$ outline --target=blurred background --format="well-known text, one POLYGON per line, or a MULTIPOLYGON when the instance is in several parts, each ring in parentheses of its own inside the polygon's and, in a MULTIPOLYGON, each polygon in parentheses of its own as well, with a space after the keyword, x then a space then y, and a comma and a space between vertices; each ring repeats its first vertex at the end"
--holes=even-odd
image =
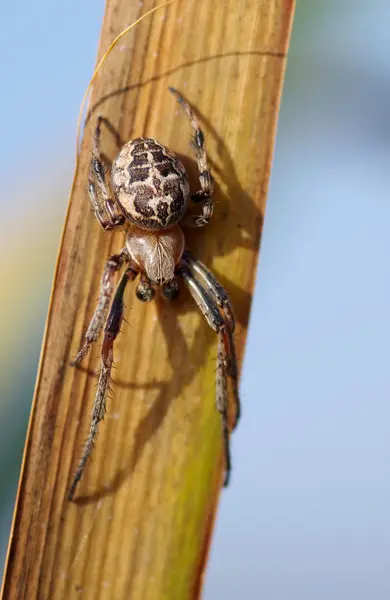
MULTIPOLYGON (((257 600, 390 599, 390 377, 389 372, 390 308, 390 111, 390 2, 382 0, 359 4, 351 0, 298 0, 281 110, 242 384, 244 415, 233 441, 234 484, 223 494, 206 579, 204 598, 257 600)), ((93 68, 104 4, 103 0, 32 3, 22 0, 17 3, 0 3, 0 43, 2 63, 0 174, 2 183, 0 252, 1 285, 0 514, 0 565, 4 560, 56 256, 74 167, 75 127, 80 101, 93 68)))

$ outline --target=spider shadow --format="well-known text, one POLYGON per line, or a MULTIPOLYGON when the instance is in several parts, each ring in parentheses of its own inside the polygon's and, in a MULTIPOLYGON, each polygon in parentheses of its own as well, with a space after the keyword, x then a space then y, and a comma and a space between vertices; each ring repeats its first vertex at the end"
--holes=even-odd
MULTIPOLYGON (((160 427, 173 401, 180 396, 183 388, 191 382, 194 375, 204 364, 209 348, 215 341, 215 334, 208 326, 204 319, 200 320, 190 349, 179 326, 179 316, 198 309, 186 290, 181 286, 184 293, 173 303, 168 304, 157 297, 159 319, 167 341, 169 362, 175 375, 170 382, 153 382, 144 386, 116 380, 117 387, 153 389, 158 389, 157 397, 148 412, 140 421, 136 427, 131 455, 126 466, 116 473, 109 484, 102 486, 91 495, 76 497, 75 503, 81 505, 88 504, 115 493, 133 473, 142 455, 144 447, 160 427), (172 347, 172 331, 175 331, 175 343, 172 347)), ((196 257, 206 264, 210 264, 212 257, 227 255, 239 246, 254 252, 258 245, 264 217, 248 193, 242 188, 234 166, 234 162, 223 140, 209 121, 202 115, 196 111, 202 125, 206 125, 207 133, 215 139, 220 167, 215 164, 211 167, 213 171, 217 171, 226 189, 226 194, 217 183, 215 189, 216 208, 213 218, 207 228, 185 229, 188 246, 196 257), (203 235, 210 236, 213 240, 212 249, 202 243, 203 235), (229 235, 223 235, 227 228, 229 235), (255 229, 256 237, 251 234, 255 229)), ((251 297, 249 292, 231 281, 228 267, 226 276, 214 271, 218 279, 227 290, 234 306, 237 320, 243 327, 247 326, 251 297)), ((195 190, 199 187, 197 162, 185 156, 179 155, 189 175, 191 190, 195 190)), ((122 139, 108 120, 104 119, 119 146, 123 145, 122 139)), ((103 156, 107 165, 112 165, 109 157, 103 156)))
POLYGON ((140 81, 109 92, 100 97, 88 111, 85 122, 88 123, 94 113, 101 108, 103 104, 113 98, 141 88, 173 75, 188 68, 213 61, 228 58, 254 56, 261 58, 269 58, 285 60, 286 56, 286 52, 277 52, 266 50, 253 50, 251 51, 233 51, 205 56, 188 61, 166 70, 162 73, 156 74, 143 81, 140 81))

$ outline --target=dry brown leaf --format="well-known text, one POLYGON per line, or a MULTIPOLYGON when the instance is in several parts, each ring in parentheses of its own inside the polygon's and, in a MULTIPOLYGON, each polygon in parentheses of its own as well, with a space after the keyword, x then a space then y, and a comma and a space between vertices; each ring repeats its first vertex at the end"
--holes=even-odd
MULTIPOLYGON (((78 501, 70 504, 65 498, 87 433, 96 379, 89 371, 98 369, 98 345, 79 370, 70 368, 69 362, 79 345, 94 308, 104 260, 123 243, 123 235, 103 233, 91 213, 86 188, 92 129, 98 111, 109 119, 124 140, 140 136, 153 136, 181 155, 196 185, 196 167, 189 145, 191 132, 188 122, 166 88, 173 85, 185 95, 200 116, 216 181, 216 208, 211 225, 188 236, 188 246, 213 271, 230 293, 238 319, 237 335, 239 359, 242 359, 257 260, 274 139, 274 133, 293 11, 293 0, 231 0, 211 3, 207 0, 179 0, 139 24, 110 55, 97 79, 92 97, 94 115, 87 125, 59 257, 23 467, 3 588, 3 598, 12 599, 186 599, 198 597, 218 498, 222 465, 220 422, 214 405, 216 340, 185 290, 175 303, 139 303, 129 288, 127 296, 127 321, 116 347, 115 395, 111 398, 94 454, 77 491, 78 501)), ((110 0, 106 7, 99 56, 119 32, 154 5, 154 0, 142 3, 110 0)), ((117 151, 115 139, 105 130, 102 141, 105 153, 111 160, 117 151)))

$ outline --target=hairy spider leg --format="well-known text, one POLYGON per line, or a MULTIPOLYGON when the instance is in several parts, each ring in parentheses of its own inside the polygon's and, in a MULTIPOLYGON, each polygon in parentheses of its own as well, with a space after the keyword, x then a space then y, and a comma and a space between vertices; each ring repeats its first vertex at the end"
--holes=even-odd
POLYGON ((106 171, 101 155, 100 146, 101 124, 104 119, 100 116, 97 120, 96 128, 93 136, 92 151, 92 157, 90 166, 88 191, 95 216, 104 230, 109 230, 124 223, 125 217, 121 213, 112 199, 110 189, 105 177, 106 171))
POLYGON ((90 427, 86 443, 69 492, 68 499, 72 500, 77 485, 83 474, 85 466, 93 448, 98 431, 99 422, 103 420, 106 408, 106 402, 111 376, 111 370, 113 362, 113 348, 114 342, 120 330, 120 326, 123 318, 123 307, 124 309, 123 296, 127 283, 135 279, 139 271, 138 267, 134 263, 134 266, 129 267, 123 275, 117 287, 116 291, 104 330, 104 336, 101 354, 101 367, 97 390, 93 407, 90 427))
POLYGON ((237 365, 232 363, 236 361, 232 332, 228 322, 221 314, 215 301, 209 294, 199 281, 193 275, 185 261, 181 261, 177 274, 183 278, 191 294, 209 325, 218 335, 218 349, 217 364, 216 387, 216 406, 221 416, 222 424, 222 430, 225 458, 225 473, 224 486, 228 485, 231 469, 231 464, 229 420, 228 409, 229 405, 228 398, 228 377, 237 372, 237 365))
POLYGON ((196 192, 192 197, 193 202, 203 202, 202 215, 193 217, 191 222, 187 224, 198 227, 206 225, 209 221, 213 213, 214 203, 212 196, 213 192, 213 180, 207 158, 205 146, 205 137, 198 120, 192 109, 181 94, 174 87, 169 87, 169 91, 174 95, 179 103, 183 108, 189 118, 191 125, 194 130, 193 144, 195 149, 199 173, 199 178, 201 189, 196 192))
POLYGON ((121 268, 124 263, 131 260, 125 247, 117 254, 111 256, 107 261, 105 265, 100 285, 100 293, 98 303, 84 338, 84 342, 73 361, 70 362, 71 366, 76 366, 81 362, 88 352, 92 344, 98 339, 100 335, 107 317, 113 291, 113 280, 116 272, 121 268))
POLYGON ((227 371, 232 383, 232 388, 235 406, 235 415, 233 424, 233 428, 236 428, 241 412, 241 408, 238 390, 238 375, 236 351, 234 339, 235 319, 233 308, 229 297, 226 291, 207 267, 202 262, 197 259, 187 250, 183 253, 183 259, 187 264, 196 274, 200 276, 207 287, 207 290, 222 310, 224 314, 226 322, 229 328, 227 332, 228 338, 228 343, 230 350, 227 371))

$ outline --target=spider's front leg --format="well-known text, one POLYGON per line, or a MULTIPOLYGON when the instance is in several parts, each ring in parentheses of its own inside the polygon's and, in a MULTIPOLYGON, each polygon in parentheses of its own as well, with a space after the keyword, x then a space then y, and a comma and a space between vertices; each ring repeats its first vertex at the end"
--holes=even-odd
POLYGON ((124 223, 125 218, 119 211, 116 205, 112 200, 110 190, 105 178, 106 170, 101 156, 100 147, 101 124, 104 117, 98 117, 97 123, 93 138, 92 157, 90 167, 88 191, 95 216, 101 225, 106 231, 124 223))
POLYGON ((232 327, 228 317, 222 316, 218 308, 216 297, 213 291, 208 292, 194 276, 187 261, 183 259, 179 266, 178 273, 184 280, 190 292, 209 325, 218 335, 218 348, 216 390, 216 402, 217 408, 221 415, 225 457, 226 464, 224 486, 228 485, 231 469, 231 464, 229 418, 229 408, 228 379, 233 383, 234 407, 235 411, 233 429, 237 423, 240 407, 237 389, 237 366, 235 346, 232 327))
POLYGON ((175 88, 169 87, 169 91, 174 95, 186 113, 194 130, 193 144, 195 149, 199 173, 199 179, 201 188, 191 197, 194 202, 203 204, 202 215, 198 216, 192 217, 192 222, 187 224, 197 227, 206 225, 209 221, 213 212, 214 204, 212 196, 213 192, 213 180, 207 158, 205 146, 205 137, 198 120, 192 109, 179 92, 175 88))
POLYGON ((128 282, 134 280, 138 274, 139 268, 133 263, 123 275, 118 285, 108 318, 105 325, 104 338, 101 353, 101 367, 96 395, 93 407, 92 415, 89 432, 82 456, 80 460, 69 492, 68 499, 72 500, 77 485, 83 474, 86 463, 91 453, 98 431, 98 424, 104 417, 106 406, 106 402, 111 376, 111 370, 113 362, 113 348, 114 342, 119 332, 123 316, 123 307, 124 309, 123 297, 126 286, 128 282))
POLYGON ((100 285, 100 294, 97 306, 86 333, 84 342, 73 361, 71 361, 71 366, 77 366, 87 354, 91 345, 98 339, 100 335, 107 317, 113 290, 113 280, 117 271, 122 267, 123 263, 131 260, 125 247, 119 254, 113 255, 107 260, 104 270, 100 285))
POLYGON ((229 376, 232 383, 232 389, 235 406, 235 419, 233 427, 237 425, 238 420, 240 416, 240 403, 238 391, 238 373, 236 352, 234 339, 235 319, 233 308, 229 297, 226 291, 211 272, 202 262, 198 260, 187 250, 183 253, 183 259, 192 270, 196 274, 201 277, 207 288, 208 292, 223 312, 225 320, 228 326, 226 333, 227 339, 225 345, 229 350, 227 367, 229 376))

